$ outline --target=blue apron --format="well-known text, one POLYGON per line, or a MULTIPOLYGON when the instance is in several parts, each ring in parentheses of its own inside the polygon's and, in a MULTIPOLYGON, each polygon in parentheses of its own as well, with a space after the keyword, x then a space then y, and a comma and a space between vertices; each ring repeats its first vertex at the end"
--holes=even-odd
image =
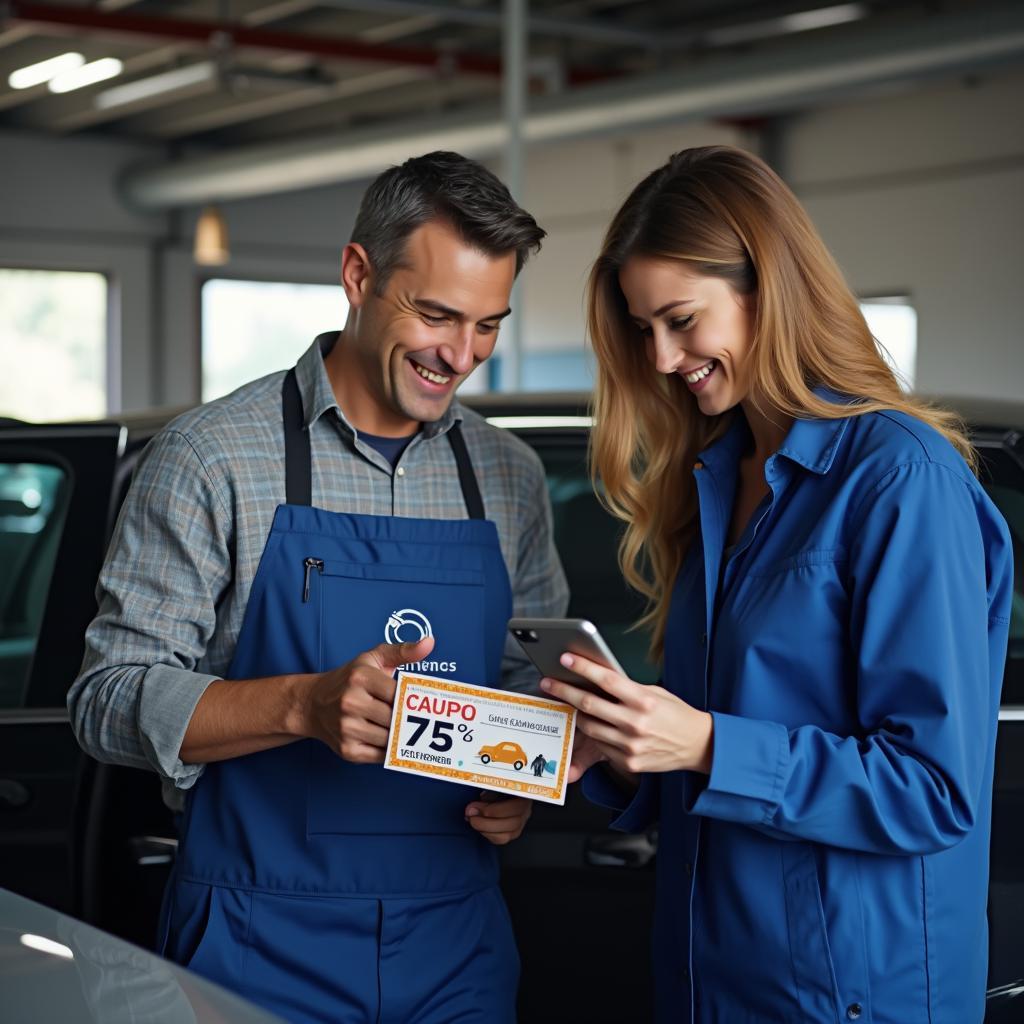
MULTIPOLYGON (((182 823, 178 857, 165 901, 163 953, 293 1022, 412 1024, 513 1022, 519 963, 506 908, 499 890, 496 848, 469 828, 463 808, 479 794, 469 787, 348 763, 318 740, 308 740, 208 765, 189 796, 182 823)), ((498 687, 511 590, 494 523, 485 520, 482 501, 458 422, 448 433, 470 519, 435 520, 334 513, 311 506, 310 447, 293 370, 283 386, 287 503, 278 507, 251 592, 228 679, 327 671, 380 644, 436 636, 428 673, 498 687)))

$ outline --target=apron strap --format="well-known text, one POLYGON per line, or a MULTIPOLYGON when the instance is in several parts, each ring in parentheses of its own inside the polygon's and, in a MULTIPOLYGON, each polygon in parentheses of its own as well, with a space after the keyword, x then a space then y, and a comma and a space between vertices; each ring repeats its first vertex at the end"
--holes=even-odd
POLYGON ((282 391, 283 415, 285 442, 286 504, 308 506, 312 504, 311 460, 310 437, 305 427, 302 400, 294 367, 286 374, 282 391))
MULTIPOLYGON (((282 391, 282 399, 285 446, 286 503, 307 506, 312 505, 312 492, 311 453, 309 432, 305 428, 302 401, 294 367, 285 376, 282 391)), ((485 511, 477 480, 459 423, 455 422, 446 434, 455 458, 461 489, 469 518, 485 520, 485 511)))
POLYGON ((456 460, 460 483, 469 518, 485 520, 485 511, 478 483, 461 429, 460 423, 456 420, 448 430, 447 437, 456 460))

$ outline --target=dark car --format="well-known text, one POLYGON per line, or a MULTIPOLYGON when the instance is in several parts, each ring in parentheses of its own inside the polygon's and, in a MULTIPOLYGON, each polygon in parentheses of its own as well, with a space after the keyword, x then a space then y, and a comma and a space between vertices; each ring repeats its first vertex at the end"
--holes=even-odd
MULTIPOLYGON (((11 569, 0 577, 0 791, 0 884, 141 944, 151 946, 160 894, 176 849, 172 824, 160 798, 155 774, 97 763, 81 753, 69 728, 63 697, 81 662, 83 632, 95 609, 93 590, 113 519, 140 450, 169 416, 161 413, 116 424, 0 427, 0 564, 11 569)), ((520 1018, 620 1023, 647 1021, 651 1012, 650 942, 657 835, 627 836, 607 831, 608 813, 589 804, 574 787, 564 807, 537 804, 524 837, 504 849, 504 884, 523 960, 520 1018)), ((1020 951, 1024 900, 1024 553, 1024 404, 948 401, 967 418, 981 460, 984 485, 1011 525, 1017 574, 997 752, 990 900, 991 940, 989 1022, 1019 1020, 1024 1012, 1024 956, 1020 951)), ((590 421, 584 395, 479 396, 466 400, 495 423, 521 435, 544 460, 553 508, 556 541, 573 591, 568 614, 594 620, 628 672, 638 680, 653 681, 658 671, 644 659, 645 637, 631 628, 643 606, 622 582, 614 557, 621 526, 597 504, 585 465, 590 421)))

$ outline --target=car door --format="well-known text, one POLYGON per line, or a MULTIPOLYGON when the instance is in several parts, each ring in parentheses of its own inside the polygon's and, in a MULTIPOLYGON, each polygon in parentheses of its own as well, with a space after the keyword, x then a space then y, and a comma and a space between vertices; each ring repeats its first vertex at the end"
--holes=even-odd
POLYGON ((1021 954, 1021 923, 1024 919, 1024 436, 1013 430, 978 430, 973 438, 981 460, 980 481, 1008 523, 1013 543, 1015 579, 1008 650, 999 717, 994 784, 989 897, 990 951, 989 985, 991 990, 987 1020, 991 1023, 1021 1020, 1020 996, 1024 982, 1024 958, 1021 954))
POLYGON ((76 910, 74 851, 83 822, 78 813, 78 790, 83 757, 68 722, 64 695, 78 671, 83 655, 85 630, 95 611, 94 589, 108 539, 112 488, 125 441, 125 429, 113 424, 71 425, 65 426, 10 424, 0 427, 0 886, 69 913, 76 910))

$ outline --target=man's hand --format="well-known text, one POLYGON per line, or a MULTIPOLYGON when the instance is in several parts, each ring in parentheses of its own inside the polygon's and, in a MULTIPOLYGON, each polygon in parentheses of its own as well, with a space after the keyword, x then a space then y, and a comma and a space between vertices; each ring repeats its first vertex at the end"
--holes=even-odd
POLYGON ((314 677, 308 698, 307 715, 307 735, 319 739, 345 760, 355 763, 384 763, 396 685, 392 674, 398 667, 425 659, 434 646, 434 637, 428 637, 416 643, 383 644, 358 656, 346 665, 314 677))
POLYGON ((504 845, 518 838, 523 831, 532 811, 532 802, 523 798, 503 798, 492 791, 483 791, 480 800, 468 804, 465 811, 466 818, 472 828, 494 845, 504 845))

